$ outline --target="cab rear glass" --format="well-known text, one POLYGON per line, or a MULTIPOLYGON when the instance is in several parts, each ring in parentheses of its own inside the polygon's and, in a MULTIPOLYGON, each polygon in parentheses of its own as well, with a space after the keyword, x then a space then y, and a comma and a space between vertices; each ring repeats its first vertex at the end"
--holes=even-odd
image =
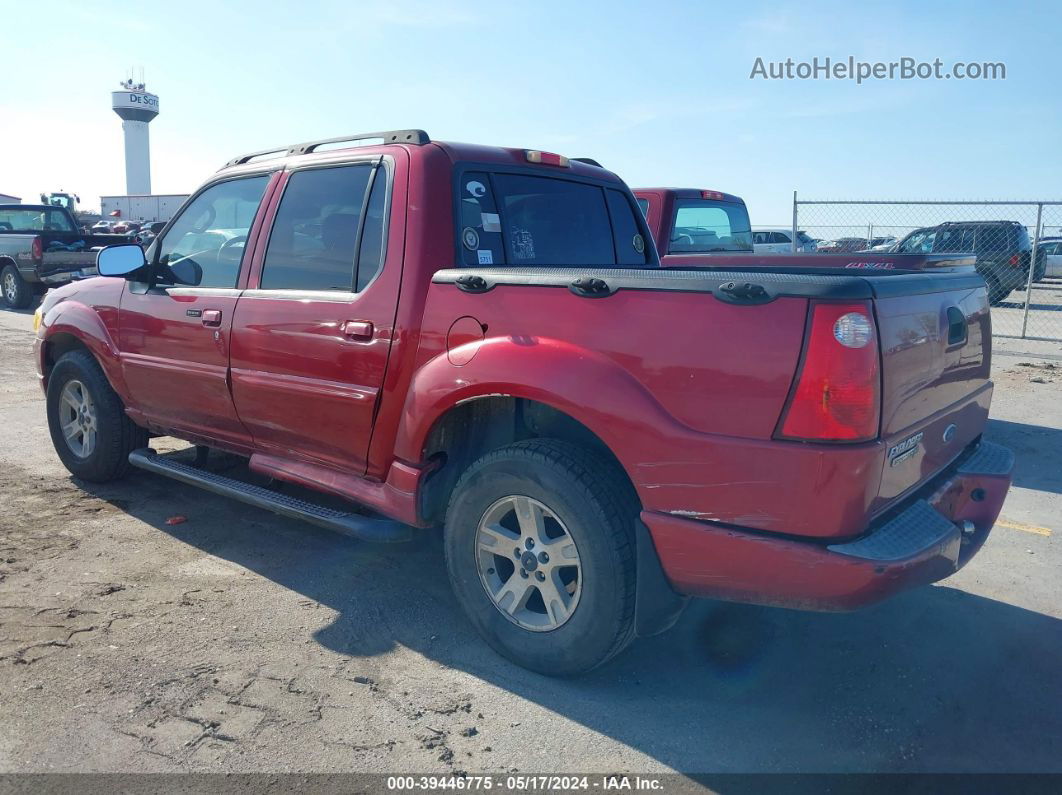
POLYGON ((749 217, 744 203, 697 199, 680 199, 675 202, 675 213, 669 241, 669 253, 701 253, 753 251, 753 243, 749 217))
POLYGON ((637 219, 637 208, 624 191, 591 183, 522 173, 467 171, 458 176, 458 242, 461 264, 467 266, 507 265, 516 267, 545 265, 640 266, 648 263, 647 246, 637 219))

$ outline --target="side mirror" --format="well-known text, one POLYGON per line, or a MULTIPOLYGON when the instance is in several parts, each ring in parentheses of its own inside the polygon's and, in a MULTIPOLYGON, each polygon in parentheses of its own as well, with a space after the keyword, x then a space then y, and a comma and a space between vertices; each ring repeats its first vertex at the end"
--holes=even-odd
POLYGON ((96 265, 98 273, 103 276, 127 276, 143 267, 147 264, 143 249, 137 244, 122 244, 104 248, 97 255, 96 265))

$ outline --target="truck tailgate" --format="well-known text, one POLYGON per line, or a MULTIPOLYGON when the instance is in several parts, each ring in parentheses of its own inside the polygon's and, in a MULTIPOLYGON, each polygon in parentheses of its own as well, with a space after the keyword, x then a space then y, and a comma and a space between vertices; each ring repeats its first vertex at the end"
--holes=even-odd
POLYGON ((881 433, 886 449, 879 495, 872 508, 875 514, 888 507, 890 503, 921 484, 951 463, 983 431, 991 397, 990 365, 991 331, 987 291, 963 274, 941 274, 932 278, 921 276, 922 287, 907 277, 871 279, 876 294, 875 309, 881 343, 882 365, 881 433), (921 291, 911 295, 907 290, 912 286, 921 291))

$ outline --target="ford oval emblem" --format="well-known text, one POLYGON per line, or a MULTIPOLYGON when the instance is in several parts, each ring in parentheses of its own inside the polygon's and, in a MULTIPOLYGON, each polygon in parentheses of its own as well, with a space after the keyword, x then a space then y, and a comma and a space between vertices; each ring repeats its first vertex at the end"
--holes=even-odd
POLYGON ((951 424, 946 427, 943 433, 943 441, 946 443, 951 441, 955 436, 957 431, 957 427, 955 424, 951 424))

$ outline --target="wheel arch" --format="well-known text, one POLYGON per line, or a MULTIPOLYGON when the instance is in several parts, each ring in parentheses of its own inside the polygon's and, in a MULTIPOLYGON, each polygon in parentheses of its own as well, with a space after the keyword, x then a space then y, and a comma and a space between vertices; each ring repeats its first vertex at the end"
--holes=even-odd
POLYGON ((493 394, 482 395, 455 403, 438 416, 423 439, 420 458, 434 466, 421 491, 418 511, 428 522, 441 523, 449 495, 460 476, 472 463, 486 453, 518 441, 536 438, 552 438, 570 442, 593 450, 609 462, 623 479, 633 501, 639 501, 633 482, 618 456, 602 438, 583 422, 555 405, 526 397, 493 394))
POLYGON ((126 395, 118 348, 110 332, 96 312, 79 303, 63 302, 47 313, 45 319, 46 325, 41 347, 41 365, 45 389, 54 366, 64 354, 74 350, 84 350, 94 357, 111 386, 124 401, 126 395))

